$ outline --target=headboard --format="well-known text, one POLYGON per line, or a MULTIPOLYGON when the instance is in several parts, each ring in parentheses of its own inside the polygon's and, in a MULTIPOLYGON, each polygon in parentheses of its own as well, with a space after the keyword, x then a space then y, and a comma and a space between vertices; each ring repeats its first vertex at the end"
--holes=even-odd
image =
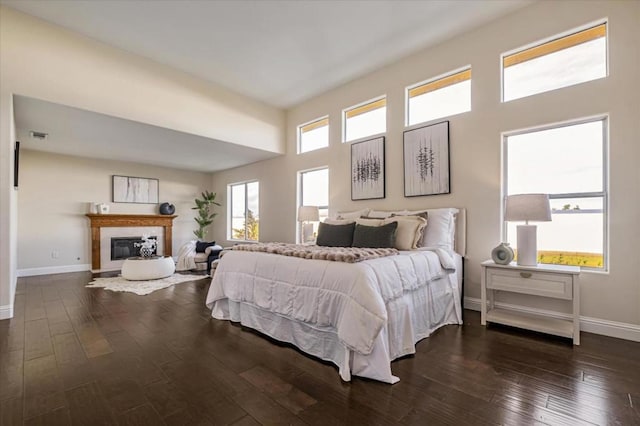
POLYGON ((459 254, 464 257, 466 254, 466 209, 462 208, 457 208, 460 210, 456 216, 456 225, 454 245, 454 250, 459 254))

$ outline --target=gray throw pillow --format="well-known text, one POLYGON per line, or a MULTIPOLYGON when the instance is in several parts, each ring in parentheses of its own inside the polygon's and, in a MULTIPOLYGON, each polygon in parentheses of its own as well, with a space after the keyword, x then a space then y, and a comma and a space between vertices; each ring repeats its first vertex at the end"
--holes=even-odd
POLYGON ((394 248, 398 223, 396 222, 392 222, 388 224, 380 226, 369 226, 356 224, 353 237, 353 247, 372 248, 394 248))
POLYGON ((355 226, 355 222, 342 225, 333 225, 321 222, 319 225, 316 243, 318 246, 341 247, 350 247, 352 244, 355 226))

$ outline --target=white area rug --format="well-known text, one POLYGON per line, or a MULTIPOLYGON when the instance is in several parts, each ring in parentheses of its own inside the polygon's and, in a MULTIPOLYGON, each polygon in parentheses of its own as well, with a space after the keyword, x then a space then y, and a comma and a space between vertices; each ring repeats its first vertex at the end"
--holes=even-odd
POLYGON ((154 280, 138 281, 130 281, 120 276, 104 278, 97 278, 85 286, 91 288, 103 288, 117 292, 131 292, 140 295, 146 295, 158 290, 166 288, 183 282, 199 280, 210 277, 203 275, 194 275, 174 274, 168 277, 154 280))

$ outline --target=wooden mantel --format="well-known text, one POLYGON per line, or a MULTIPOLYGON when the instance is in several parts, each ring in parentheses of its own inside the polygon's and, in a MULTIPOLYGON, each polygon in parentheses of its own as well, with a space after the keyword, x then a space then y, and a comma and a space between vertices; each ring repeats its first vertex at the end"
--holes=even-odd
POLYGON ((101 269, 101 265, 100 254, 101 250, 100 241, 100 228, 105 227, 163 227, 164 231, 164 251, 163 255, 172 256, 172 229, 173 219, 178 215, 153 215, 131 214, 86 214, 91 223, 92 269, 97 270, 101 269))

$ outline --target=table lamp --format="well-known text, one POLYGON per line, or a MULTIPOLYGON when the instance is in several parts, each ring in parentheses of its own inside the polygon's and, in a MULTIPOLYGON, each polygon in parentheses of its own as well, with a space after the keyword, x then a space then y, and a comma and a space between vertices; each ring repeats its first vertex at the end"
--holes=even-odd
POLYGON ((302 232, 301 239, 303 243, 308 242, 313 233, 313 224, 307 222, 315 222, 319 221, 319 206, 299 206, 298 211, 298 222, 302 222, 302 232))
POLYGON ((507 221, 525 221, 525 225, 517 225, 517 264, 523 266, 537 266, 537 225, 529 225, 529 221, 551 221, 551 213, 550 209, 549 198, 547 194, 518 194, 507 196, 505 210, 505 215, 504 219, 507 221))

